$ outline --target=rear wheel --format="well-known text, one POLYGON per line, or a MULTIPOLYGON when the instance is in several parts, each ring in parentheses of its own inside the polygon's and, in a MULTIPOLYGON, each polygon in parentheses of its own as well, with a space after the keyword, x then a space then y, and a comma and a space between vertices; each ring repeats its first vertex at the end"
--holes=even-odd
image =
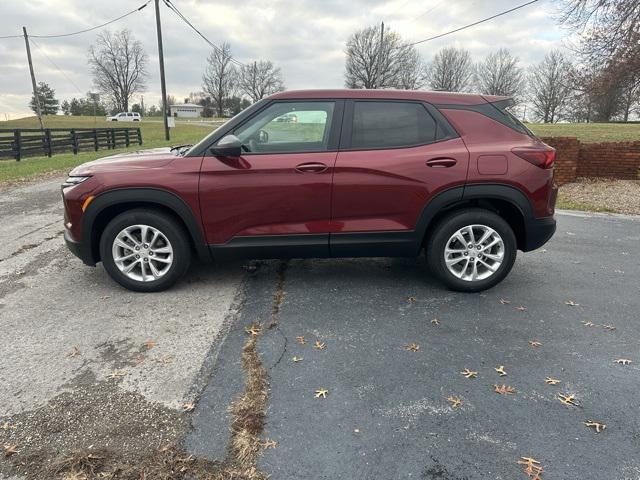
POLYGON ((457 291, 474 292, 485 290, 494 286, 506 277, 515 262, 517 247, 516 239, 512 229, 504 219, 492 212, 480 209, 469 209, 455 212, 441 221, 435 228, 427 242, 426 249, 427 261, 432 271, 450 288, 457 291))
POLYGON ((104 267, 113 279, 124 287, 134 291, 147 292, 161 291, 171 286, 186 273, 192 257, 187 236, 180 224, 170 216, 154 210, 136 209, 118 215, 107 225, 100 239, 100 254, 104 267))

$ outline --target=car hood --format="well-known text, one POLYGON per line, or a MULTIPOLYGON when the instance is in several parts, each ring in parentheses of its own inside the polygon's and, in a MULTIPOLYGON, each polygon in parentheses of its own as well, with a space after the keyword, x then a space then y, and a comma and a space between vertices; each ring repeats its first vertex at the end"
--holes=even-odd
POLYGON ((85 163, 73 169, 70 175, 83 175, 106 172, 129 170, 138 170, 162 167, 166 165, 178 157, 171 151, 170 147, 157 148, 123 153, 109 156, 85 163))

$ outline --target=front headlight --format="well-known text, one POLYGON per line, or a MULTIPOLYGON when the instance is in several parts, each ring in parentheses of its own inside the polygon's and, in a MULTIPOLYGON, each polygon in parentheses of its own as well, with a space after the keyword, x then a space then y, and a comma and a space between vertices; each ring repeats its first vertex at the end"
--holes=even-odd
POLYGON ((63 188, 68 187, 74 186, 79 184, 91 177, 89 176, 68 176, 68 177, 62 185, 63 188))

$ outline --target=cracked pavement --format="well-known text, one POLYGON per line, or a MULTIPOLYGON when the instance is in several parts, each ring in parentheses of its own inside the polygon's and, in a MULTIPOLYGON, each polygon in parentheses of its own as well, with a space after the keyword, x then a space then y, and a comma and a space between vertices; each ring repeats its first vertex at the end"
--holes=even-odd
POLYGON ((177 287, 160 294, 138 295, 116 286, 101 268, 84 267, 63 245, 59 178, 0 191, 3 230, 0 234, 0 419, 38 409, 62 392, 73 391, 88 372, 99 381, 115 370, 125 371, 116 388, 140 395, 148 402, 179 411, 184 402, 197 401, 183 445, 192 453, 222 460, 227 453, 230 419, 227 407, 242 391, 244 379, 240 359, 247 324, 259 320, 266 329, 257 343, 270 383, 265 436, 278 442, 277 448, 265 450, 257 466, 275 479, 339 478, 506 479, 527 478, 516 461, 522 456, 533 456, 544 466, 543 478, 640 480, 640 408, 636 399, 640 385, 639 326, 640 296, 640 217, 560 214, 557 234, 542 251, 519 255, 512 273, 502 284, 480 295, 448 292, 427 275, 423 259, 359 259, 270 261, 194 267, 177 287), (557 401, 557 393, 575 394, 579 407, 568 407, 557 401), (517 392, 511 396, 494 394, 493 384, 513 385, 517 392), (582 424, 591 419, 608 425, 600 434, 582 424), (446 400, 452 394, 462 399, 462 406, 454 410, 446 400), (477 378, 467 379, 460 373, 466 368, 479 372, 477 378), (403 345, 415 342, 421 346, 417 353, 403 349, 403 345), (315 389, 328 389, 327 399, 314 398, 315 389), (561 379, 559 386, 546 385, 546 375, 561 379), (493 368, 503 364, 508 375, 500 378, 493 368), (613 362, 619 357, 633 360, 627 367, 613 362), (282 303, 274 316, 274 302, 282 292, 282 303), (312 347, 316 340, 327 343, 323 351, 312 347), (144 342, 154 340, 153 348, 145 352, 144 342), (302 334, 307 340, 304 346, 295 341, 302 334), (82 353, 70 357, 75 346, 82 353))

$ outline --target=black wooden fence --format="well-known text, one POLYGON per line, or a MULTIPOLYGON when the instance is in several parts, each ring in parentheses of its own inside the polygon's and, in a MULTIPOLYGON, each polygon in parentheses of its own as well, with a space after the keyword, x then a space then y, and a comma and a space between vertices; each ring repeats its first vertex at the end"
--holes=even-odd
POLYGON ((119 147, 127 147, 133 144, 142 144, 142 137, 140 128, 97 128, 93 129, 85 128, 70 129, 56 128, 48 128, 43 130, 37 129, 0 129, 0 158, 12 157, 19 161, 22 157, 33 156, 50 156, 55 153, 70 152, 76 154, 80 151, 97 150, 101 148, 113 149, 119 147))

